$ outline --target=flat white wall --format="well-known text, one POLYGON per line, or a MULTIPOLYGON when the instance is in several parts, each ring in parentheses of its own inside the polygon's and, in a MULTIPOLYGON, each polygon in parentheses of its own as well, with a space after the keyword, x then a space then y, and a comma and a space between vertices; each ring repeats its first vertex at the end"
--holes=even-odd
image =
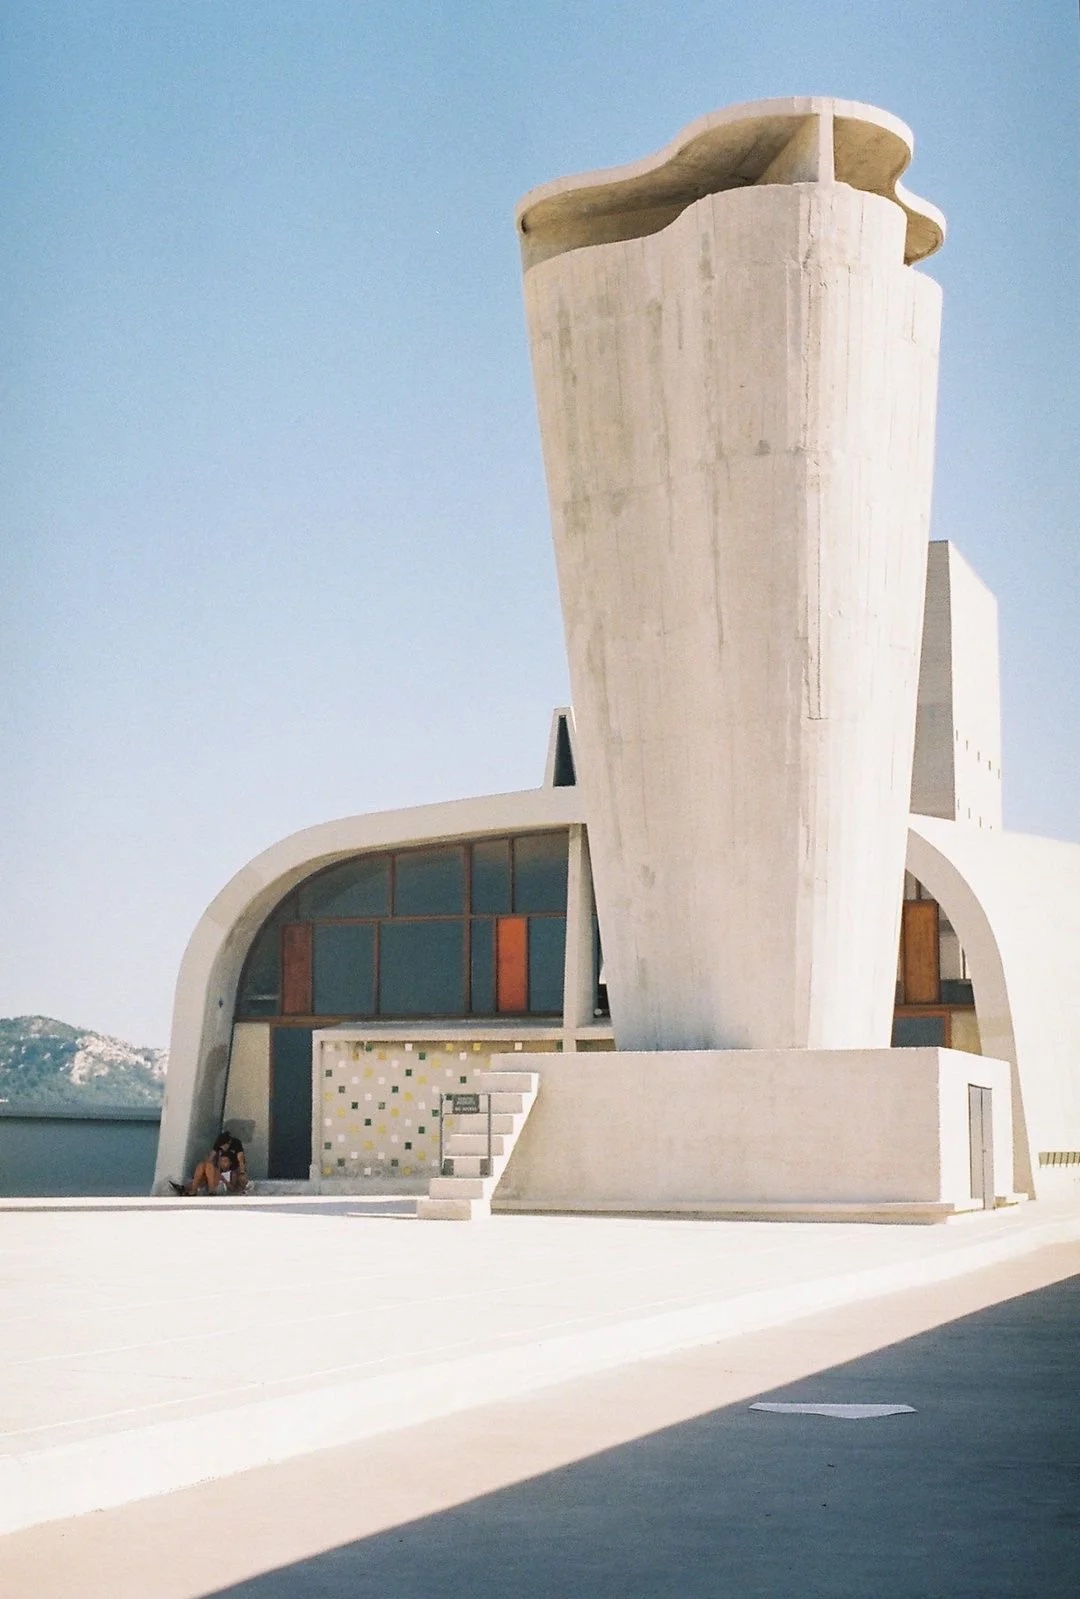
POLYGON ((259 1022, 238 1022, 233 1030, 223 1121, 227 1126, 230 1120, 243 1119, 252 1122, 254 1129, 249 1138, 244 1140, 248 1169, 253 1179, 267 1176, 269 1143, 270 1026, 259 1022))
POLYGON ((554 1057, 515 1055, 513 1066, 541 1073, 540 1093, 497 1193, 497 1202, 567 1209, 633 1206, 645 1210, 700 1203, 880 1203, 965 1204, 970 1200, 967 1083, 993 1089, 998 1192, 1011 1192, 1011 1131, 1008 1065, 1004 1063, 930 1048, 906 1050, 829 1051, 625 1052, 554 1057))
POLYGON ((953 623, 952 675, 956 757, 956 819, 978 828, 998 829, 1002 826, 1001 730, 998 608, 996 598, 952 545, 949 546, 950 586, 953 623))
POLYGON ((929 546, 911 799, 911 811, 990 829, 1001 827, 1001 727, 997 601, 952 544, 942 540, 929 546))

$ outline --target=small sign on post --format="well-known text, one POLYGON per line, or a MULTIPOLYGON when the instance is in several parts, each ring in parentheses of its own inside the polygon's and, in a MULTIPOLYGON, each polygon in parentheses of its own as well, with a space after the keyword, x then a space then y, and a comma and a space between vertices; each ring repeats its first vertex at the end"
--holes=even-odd
MULTIPOLYGON (((439 1117, 439 1169, 443 1177, 451 1177, 459 1175, 455 1167, 455 1158, 446 1153, 446 1140, 448 1136, 446 1122, 447 1116, 480 1114, 481 1110, 481 1099, 486 1100, 486 1155, 478 1158, 478 1174, 482 1179, 493 1175, 492 1147, 493 1117, 492 1097, 490 1093, 475 1093, 452 1093, 439 1095, 441 1110, 439 1117)), ((470 1162, 477 1159, 476 1155, 470 1154, 467 1158, 470 1162)))

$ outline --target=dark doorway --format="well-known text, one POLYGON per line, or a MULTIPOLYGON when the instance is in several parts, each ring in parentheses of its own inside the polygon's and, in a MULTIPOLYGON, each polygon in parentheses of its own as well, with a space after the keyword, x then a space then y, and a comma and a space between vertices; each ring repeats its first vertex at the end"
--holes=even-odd
POLYGON ((272 1030, 268 1174, 271 1179, 306 1179, 310 1176, 312 1131, 312 1028, 279 1026, 272 1030))

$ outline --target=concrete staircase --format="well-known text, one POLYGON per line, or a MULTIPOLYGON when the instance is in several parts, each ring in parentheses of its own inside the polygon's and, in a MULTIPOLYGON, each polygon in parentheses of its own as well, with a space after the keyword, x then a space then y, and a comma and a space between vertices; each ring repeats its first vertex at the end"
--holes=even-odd
POLYGON ((452 1130, 444 1134, 444 1170, 452 1166, 452 1175, 440 1175, 431 1180, 428 1197, 418 1200, 417 1215, 420 1219, 469 1220, 490 1215, 492 1196, 504 1172, 511 1153, 536 1099, 539 1087, 539 1073, 492 1070, 476 1073, 474 1091, 491 1095, 491 1172, 481 1175, 487 1152, 488 1107, 477 1113, 455 1115, 452 1130))

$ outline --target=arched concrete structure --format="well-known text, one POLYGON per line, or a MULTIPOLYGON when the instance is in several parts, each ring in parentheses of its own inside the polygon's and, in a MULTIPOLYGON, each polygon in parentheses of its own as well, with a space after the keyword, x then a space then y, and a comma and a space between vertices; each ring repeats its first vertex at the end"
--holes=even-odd
MULTIPOLYGON (((1080 960, 1080 846, 972 828, 963 824, 913 815, 910 819, 906 865, 945 909, 968 955, 983 1055, 1009 1062, 1012 1077, 1015 1191, 1041 1196, 1076 1186, 1080 1164, 1039 1167, 1039 1151, 1080 1151, 1080 994, 1075 975, 1080 960)), ((298 832, 267 849, 235 875, 201 917, 182 961, 175 1001, 169 1073, 155 1183, 186 1169, 221 1124, 237 986, 251 942, 270 910, 298 881, 353 853, 464 837, 570 825, 579 840, 571 855, 571 921, 586 927, 591 917, 582 791, 577 787, 548 788, 345 818, 298 832)), ((591 991, 567 994, 567 1025, 583 1025, 591 1016, 591 991)))
POLYGON ((189 1171, 218 1131, 224 1104, 237 985, 252 940, 270 911, 298 882, 333 862, 362 851, 431 843, 458 837, 536 830, 581 822, 580 791, 570 787, 539 789, 343 818, 300 831, 268 848, 239 871, 213 901, 197 924, 182 960, 175 997, 168 1074, 155 1177, 156 1190, 170 1177, 189 1171))
POLYGON ((967 954, 983 1054, 1008 1061, 1012 1070, 1014 1142, 1014 1189, 1034 1197, 1074 1188, 1080 1177, 1080 1165, 1039 1165, 1039 1152, 1080 1152, 1080 886, 1080 846, 1047 839, 979 829, 942 819, 912 816, 906 865, 945 909, 967 954))

